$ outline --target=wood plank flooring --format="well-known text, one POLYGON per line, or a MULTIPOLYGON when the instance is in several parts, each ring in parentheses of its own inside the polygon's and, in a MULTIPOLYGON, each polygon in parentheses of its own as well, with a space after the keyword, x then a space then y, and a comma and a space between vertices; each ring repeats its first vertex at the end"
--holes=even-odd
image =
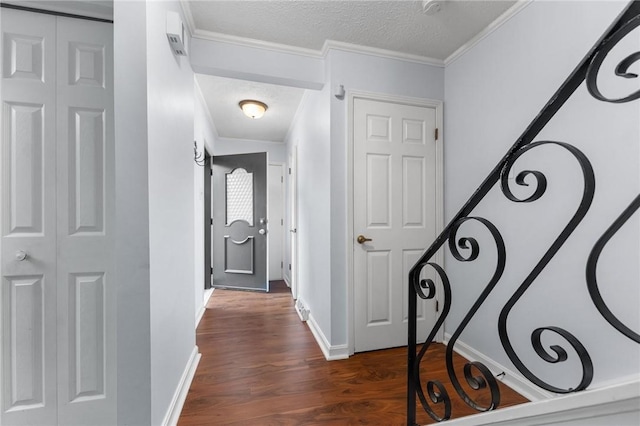
MULTIPOLYGON (((202 357, 179 420, 179 426, 213 425, 406 425, 406 347, 357 354, 345 360, 327 362, 323 356, 306 324, 301 322, 294 309, 290 293, 283 282, 273 285, 271 294, 216 289, 197 331, 197 341, 202 357)), ((441 380, 447 387, 448 381, 444 364, 444 346, 436 345, 426 355, 430 361, 429 378, 441 380)), ((525 398, 502 385, 501 407, 526 402, 525 398)), ((454 416, 467 415, 476 413, 459 400, 453 400, 454 416)), ((420 424, 434 423, 429 417, 418 409, 418 420, 420 424)), ((463 358, 456 358, 456 363, 462 372, 463 358)))

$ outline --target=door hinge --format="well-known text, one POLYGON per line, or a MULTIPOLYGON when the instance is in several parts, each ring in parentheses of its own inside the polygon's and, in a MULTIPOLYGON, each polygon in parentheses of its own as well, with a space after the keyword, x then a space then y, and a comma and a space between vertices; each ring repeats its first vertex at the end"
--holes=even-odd
POLYGON ((281 177, 281 183, 285 182, 284 181, 284 179, 282 175, 281 177))
POLYGON ((213 218, 211 218, 210 221, 210 225, 213 225, 213 218))
POLYGON ((288 168, 288 174, 292 175, 290 174, 292 174, 292 169, 290 168, 288 168))
POLYGON ((436 306, 435 308, 436 312, 439 312, 439 300, 436 300, 436 306))
POLYGON ((211 266, 210 270, 210 274, 213 275, 213 269, 211 266))
POLYGON ((210 168, 210 176, 214 175, 213 174, 213 172, 210 168))
POLYGON ((281 260, 281 268, 283 268, 283 263, 281 260))
POLYGON ((437 128, 435 128, 434 137, 435 135, 435 140, 438 140, 439 136, 439 129, 437 128))
POLYGON ((289 264, 288 267, 289 270, 291 270, 291 264, 289 264))
POLYGON ((281 219, 281 227, 283 224, 283 219, 281 219))

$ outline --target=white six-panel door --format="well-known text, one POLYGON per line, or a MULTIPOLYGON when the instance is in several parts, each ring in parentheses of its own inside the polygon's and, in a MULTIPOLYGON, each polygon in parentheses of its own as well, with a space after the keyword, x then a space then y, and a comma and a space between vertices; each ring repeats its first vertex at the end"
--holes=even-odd
POLYGON ((9 10, 2 10, 2 157, 0 174, 2 191, 2 288, 0 293, 2 314, 2 424, 22 424, 107 425, 116 423, 115 284, 113 280, 114 154, 113 146, 112 27, 108 24, 9 10))
POLYGON ((0 292, 2 315, 2 424, 46 424, 56 419, 57 408, 56 367, 57 309, 56 260, 56 141, 55 20, 47 16, 2 10, 2 154, 1 163, 2 221, 2 287, 0 292))
POLYGON ((58 333, 58 420, 61 425, 116 424, 115 398, 116 374, 116 297, 113 262, 115 202, 114 197, 113 91, 112 26, 108 24, 58 17, 57 22, 57 157, 57 189, 58 193, 57 212, 58 257, 57 261, 58 313, 62 321, 58 333))
MULTIPOLYGON (((353 174, 354 212, 354 341, 356 352, 407 345, 408 290, 407 285, 409 270, 436 236, 436 143, 435 138, 436 108, 408 105, 355 98, 353 110, 354 152, 353 174), (360 235, 371 240, 359 244, 356 238, 360 235)), ((424 339, 435 322, 435 300, 423 301, 419 299, 418 307, 419 339, 424 339)))

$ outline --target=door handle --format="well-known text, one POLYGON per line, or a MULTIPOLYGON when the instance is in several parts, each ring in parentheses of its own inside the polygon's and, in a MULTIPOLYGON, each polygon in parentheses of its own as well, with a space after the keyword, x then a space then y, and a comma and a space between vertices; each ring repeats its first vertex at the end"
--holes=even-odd
POLYGON ((360 244, 364 244, 365 242, 372 241, 372 239, 368 238, 367 238, 363 235, 358 235, 357 240, 358 243, 360 244))

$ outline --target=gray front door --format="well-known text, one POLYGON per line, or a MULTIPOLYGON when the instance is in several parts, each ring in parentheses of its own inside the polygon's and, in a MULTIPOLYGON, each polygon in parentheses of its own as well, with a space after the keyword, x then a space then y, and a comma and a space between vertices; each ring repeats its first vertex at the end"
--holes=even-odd
POLYGON ((267 269, 266 202, 267 187, 266 182, 267 160, 265 153, 214 156, 212 165, 213 179, 213 287, 219 287, 268 291, 267 269))

